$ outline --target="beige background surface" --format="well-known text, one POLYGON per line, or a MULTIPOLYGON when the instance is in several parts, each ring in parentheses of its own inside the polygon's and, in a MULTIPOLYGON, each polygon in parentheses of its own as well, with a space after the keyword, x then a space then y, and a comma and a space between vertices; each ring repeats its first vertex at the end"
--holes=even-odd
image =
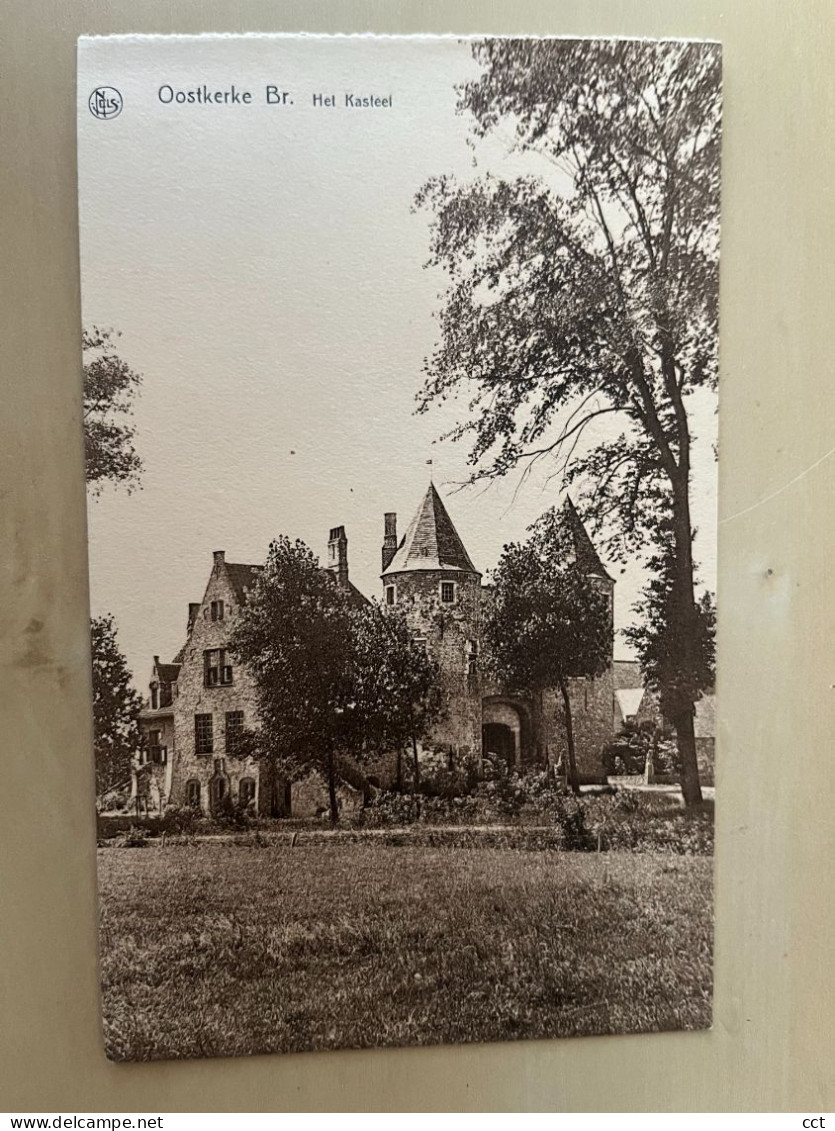
POLYGON ((342 2, 187 0, 164 6, 151 0, 8 0, 0 21, 0 134, 3 140, 0 228, 2 235, 0 482, 0 707, 2 899, 0 906, 0 1107, 21 1111, 370 1110, 823 1110, 832 1105, 833 789, 830 764, 835 707, 832 497, 835 466, 831 328, 835 254, 831 129, 835 114, 833 11, 830 0, 718 2, 583 0, 505 4, 342 2), (710 1033, 585 1039, 573 1041, 122 1066, 107 1064, 101 1049, 96 971, 93 787, 90 741, 85 524, 81 431, 74 121, 75 37, 82 33, 304 29, 715 36, 724 43, 725 95, 722 303, 720 602, 720 735, 715 1029, 710 1033))

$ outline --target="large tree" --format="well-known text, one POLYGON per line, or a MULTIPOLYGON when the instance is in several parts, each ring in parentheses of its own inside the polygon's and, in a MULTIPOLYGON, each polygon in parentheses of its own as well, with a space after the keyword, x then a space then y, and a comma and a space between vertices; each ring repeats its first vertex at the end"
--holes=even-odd
POLYGON ((715 677, 715 609, 711 594, 703 592, 696 603, 693 638, 691 642, 691 661, 685 671, 680 664, 678 642, 675 636, 677 620, 675 613, 676 591, 676 569, 674 544, 671 530, 660 527, 658 534, 659 547, 649 562, 651 576, 635 609, 639 616, 638 622, 623 633, 636 650, 647 685, 657 694, 659 708, 665 720, 673 725, 713 685, 715 677))
POLYGON ((420 772, 418 746, 428 735, 441 710, 438 688, 439 668, 423 646, 417 643, 407 615, 399 606, 388 607, 372 602, 357 613, 354 619, 354 655, 352 667, 353 693, 353 712, 357 721, 357 736, 365 749, 374 752, 396 752, 396 789, 403 791, 403 751, 408 746, 412 751, 412 786, 416 795, 420 785, 420 772))
POLYGON ((114 350, 114 331, 94 328, 82 332, 83 360, 83 411, 87 487, 95 497, 99 495, 107 483, 125 486, 129 492, 138 487, 143 464, 134 447, 135 430, 130 418, 141 383, 141 378, 114 350))
MULTIPOLYGON (((609 553, 622 559, 657 541, 659 527, 668 523, 672 534, 672 598, 667 606, 671 664, 680 687, 694 684, 698 631, 690 506, 692 431, 688 399, 696 390, 716 387, 717 359, 720 104, 720 51, 717 45, 679 42, 491 39, 473 45, 482 74, 459 89, 459 111, 470 116, 475 137, 505 142, 516 152, 510 166, 525 173, 510 181, 486 176, 461 184, 442 176, 426 183, 416 200, 434 211, 430 264, 446 269, 450 280, 440 318, 441 340, 428 365, 421 409, 464 389, 470 412, 449 435, 470 440, 473 478, 501 476, 516 468, 525 476, 541 461, 580 489, 581 510, 608 539, 609 553)), ((686 803, 701 800, 693 730, 693 701, 679 696, 675 719, 686 803)))
POLYGON ((579 792, 571 700, 571 680, 580 677, 593 678, 602 674, 610 663, 612 643, 612 621, 608 594, 577 559, 573 540, 562 515, 553 508, 532 526, 527 542, 507 545, 492 576, 492 593, 485 610, 484 635, 488 662, 500 682, 513 690, 535 694, 557 686, 560 692, 562 721, 565 729, 569 783, 575 792, 579 792))
POLYGON ((109 615, 91 619, 91 632, 94 741, 97 796, 130 783, 132 757, 139 751, 141 740, 138 718, 142 703, 141 697, 131 685, 131 675, 125 658, 119 647, 113 617, 109 615))
POLYGON ((322 569, 315 555, 304 543, 281 536, 271 544, 265 566, 241 610, 229 646, 254 675, 260 728, 255 736, 246 736, 241 751, 260 757, 275 775, 295 777, 314 769, 320 772, 327 783, 332 824, 338 821, 337 758, 350 723, 353 695, 351 672, 352 650, 352 604, 349 594, 339 586, 333 573, 322 569))

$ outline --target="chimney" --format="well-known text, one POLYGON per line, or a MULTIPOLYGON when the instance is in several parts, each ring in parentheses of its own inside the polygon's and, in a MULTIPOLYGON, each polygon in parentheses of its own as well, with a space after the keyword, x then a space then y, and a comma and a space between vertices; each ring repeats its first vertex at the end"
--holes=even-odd
POLYGON ((216 567, 225 563, 225 551, 221 550, 215 550, 213 553, 214 564, 216 567))
POLYGON ((330 529, 328 545, 328 569, 336 575, 339 585, 345 587, 348 583, 348 570, 347 539, 344 526, 330 529))
POLYGON ((384 574, 395 555, 397 548, 397 514, 389 512, 384 515, 384 536, 382 548, 382 571, 384 574))
POLYGON ((190 636, 201 607, 201 603, 189 603, 188 610, 187 635, 190 636))

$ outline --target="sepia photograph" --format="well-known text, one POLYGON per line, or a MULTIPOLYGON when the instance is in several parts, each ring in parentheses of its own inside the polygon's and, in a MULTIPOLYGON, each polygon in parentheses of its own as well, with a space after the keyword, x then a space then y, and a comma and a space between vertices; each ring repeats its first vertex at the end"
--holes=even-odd
POLYGON ((106 1056, 131 1061, 710 1029, 717 707, 715 688, 721 46, 692 40, 250 35, 98 37, 79 40, 78 123, 83 358, 102 1017, 106 1056))

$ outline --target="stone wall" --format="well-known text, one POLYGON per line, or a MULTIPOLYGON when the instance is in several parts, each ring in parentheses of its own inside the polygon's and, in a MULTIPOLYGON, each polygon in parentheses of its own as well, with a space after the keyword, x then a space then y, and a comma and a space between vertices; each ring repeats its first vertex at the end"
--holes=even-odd
POLYGON ((479 574, 460 571, 426 570, 388 574, 385 583, 396 587, 396 603, 406 608, 416 637, 425 639, 428 652, 439 663, 441 672, 439 689, 443 713, 425 746, 462 756, 481 751, 481 681, 478 660, 475 675, 468 674, 468 656, 472 644, 479 650, 481 633, 481 582, 479 574), (441 582, 452 582, 455 586, 455 600, 449 604, 441 601, 441 582))
MULTIPOLYGON (((594 783, 604 781, 603 748, 614 738, 614 693, 611 669, 596 679, 575 679, 570 681, 569 688, 577 768, 581 783, 594 783)), ((567 769, 567 741, 563 701, 560 691, 549 690, 543 697, 544 715, 542 722, 551 760, 556 763, 562 755, 567 769)))
POLYGON ((210 809, 210 786, 213 781, 220 781, 235 803, 239 799, 241 779, 254 779, 256 791, 256 805, 261 806, 258 763, 234 757, 227 748, 226 731, 226 714, 242 710, 244 728, 254 728, 257 724, 255 686, 247 671, 228 654, 225 662, 232 665, 232 683, 206 687, 204 671, 204 652, 227 647, 239 606, 239 597, 231 583, 222 555, 216 555, 211 575, 183 655, 174 704, 174 717, 177 740, 170 801, 176 805, 186 805, 188 801, 188 782, 200 782, 200 809, 207 814, 210 809), (199 714, 212 715, 213 747, 211 754, 197 754, 195 744, 195 717, 199 714), (224 601, 223 620, 211 620, 212 601, 224 601))
POLYGON ((140 764, 135 767, 132 777, 131 795, 134 800, 138 794, 142 794, 153 809, 160 811, 164 808, 171 794, 176 745, 173 709, 169 708, 164 710, 143 710, 140 716, 140 729, 143 741, 140 764), (149 735, 156 730, 160 735, 160 745, 167 749, 167 759, 164 764, 154 763, 149 760, 149 735))

